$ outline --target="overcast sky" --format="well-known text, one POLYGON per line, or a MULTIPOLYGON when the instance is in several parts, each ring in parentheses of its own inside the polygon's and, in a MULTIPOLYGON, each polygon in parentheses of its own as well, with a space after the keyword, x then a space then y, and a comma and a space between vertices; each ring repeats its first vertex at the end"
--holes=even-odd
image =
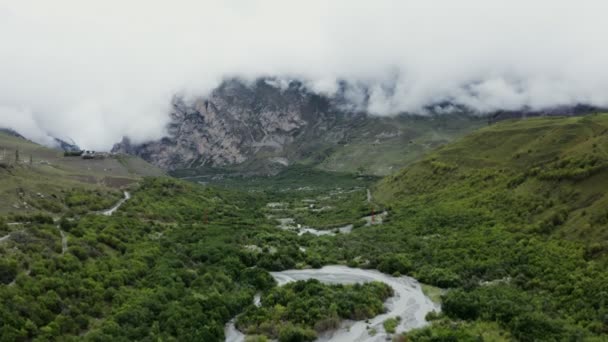
POLYGON ((330 94, 335 91, 337 78, 364 85, 373 90, 368 111, 378 115, 388 115, 401 111, 416 111, 430 103, 450 99, 483 111, 530 106, 534 108, 581 103, 608 106, 608 0, 583 0, 573 1, 545 0, 514 1, 470 0, 368 1, 345 0, 268 1, 242 0, 202 1, 170 0, 0 0, 0 126, 11 126, 30 138, 40 142, 48 141, 46 132, 62 137, 70 137, 85 148, 108 149, 125 134, 140 142, 162 136, 171 96, 177 92, 204 95, 226 76, 258 77, 270 75, 304 80, 316 91, 330 94), (385 92, 387 84, 393 91, 385 92))

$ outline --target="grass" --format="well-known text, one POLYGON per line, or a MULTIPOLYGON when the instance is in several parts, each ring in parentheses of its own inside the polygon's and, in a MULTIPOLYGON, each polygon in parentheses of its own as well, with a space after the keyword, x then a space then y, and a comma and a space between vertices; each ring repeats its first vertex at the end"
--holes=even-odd
POLYGON ((361 126, 356 126, 348 132, 348 136, 339 144, 333 146, 329 154, 317 167, 330 171, 351 172, 359 170, 363 173, 377 175, 388 175, 416 161, 430 151, 470 132, 484 125, 485 121, 479 118, 455 115, 435 116, 426 117, 404 115, 393 118, 373 118, 361 126))
POLYGON ((513 339, 509 332, 503 329, 495 322, 482 322, 478 321, 471 324, 470 331, 474 334, 481 337, 483 341, 492 342, 505 342, 512 341, 513 339))
POLYGON ((424 294, 431 299, 434 303, 441 304, 441 297, 444 291, 441 288, 426 284, 421 284, 421 287, 424 294))

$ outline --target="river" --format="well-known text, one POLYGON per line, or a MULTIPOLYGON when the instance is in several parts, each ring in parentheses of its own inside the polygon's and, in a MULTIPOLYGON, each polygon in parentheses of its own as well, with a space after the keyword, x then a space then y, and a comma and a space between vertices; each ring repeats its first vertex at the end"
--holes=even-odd
MULTIPOLYGON (((385 283, 393 288, 395 294, 385 302, 387 313, 369 319, 369 323, 362 321, 344 321, 339 329, 321 334, 317 340, 319 342, 367 342, 386 341, 387 335, 383 327, 383 322, 389 318, 400 316, 402 320, 396 330, 398 333, 421 327, 427 324, 425 317, 428 312, 440 310, 440 306, 432 302, 423 292, 417 280, 408 276, 393 277, 374 270, 367 270, 337 265, 317 269, 289 270, 270 273, 280 286, 293 281, 315 279, 325 283, 336 284, 348 284, 378 281, 385 283), (368 334, 368 327, 375 329, 377 333, 373 337, 368 334)), ((225 326, 226 342, 241 342, 245 340, 245 336, 234 327, 234 319, 225 326)))

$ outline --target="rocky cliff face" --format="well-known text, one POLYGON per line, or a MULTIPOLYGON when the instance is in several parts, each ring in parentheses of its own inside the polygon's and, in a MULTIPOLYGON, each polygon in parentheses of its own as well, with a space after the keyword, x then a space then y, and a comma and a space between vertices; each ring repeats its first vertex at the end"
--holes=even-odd
MULTIPOLYGON (((187 103, 178 98, 174 99, 171 120, 168 129, 168 136, 160 140, 139 145, 132 145, 127 137, 120 143, 114 146, 113 151, 137 155, 154 164, 168 170, 206 166, 222 166, 245 163, 254 159, 272 163, 286 165, 293 159, 300 157, 315 138, 320 138, 332 140, 332 134, 327 134, 345 118, 358 115, 344 113, 334 107, 329 99, 307 92, 299 82, 291 82, 287 88, 282 89, 260 80, 251 85, 247 85, 235 80, 224 83, 205 98, 200 98, 191 103, 187 103), (291 148, 300 143, 300 148, 291 148)), ((339 140, 341 135, 338 129, 333 138, 339 140)))

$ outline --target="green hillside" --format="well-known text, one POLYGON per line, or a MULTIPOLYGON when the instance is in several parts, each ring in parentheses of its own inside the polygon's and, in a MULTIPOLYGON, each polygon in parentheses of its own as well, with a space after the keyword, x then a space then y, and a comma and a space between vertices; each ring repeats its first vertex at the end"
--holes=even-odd
POLYGON ((419 163, 385 179, 378 187, 378 195, 386 201, 396 202, 405 206, 413 202, 422 202, 481 211, 509 225, 512 230, 529 231, 586 241, 594 245, 600 244, 605 252, 608 239, 608 129, 608 114, 581 117, 557 118, 535 118, 524 120, 503 122, 479 130, 428 155, 419 163))
POLYGON ((410 340, 419 341, 487 339, 492 340, 549 341, 602 341, 608 331, 608 270, 608 113, 584 117, 542 118, 503 122, 479 130, 428 155, 424 159, 381 181, 373 191, 376 198, 390 207, 390 223, 380 229, 358 231, 342 241, 351 254, 379 258, 396 253, 409 262, 410 274, 423 282, 450 289, 443 297, 442 316, 431 327, 408 333, 410 340), (499 327, 485 326, 492 322, 499 327))
MULTIPOLYGON (((372 117, 358 123, 348 122, 345 137, 336 143, 331 142, 314 146, 308 158, 302 161, 316 164, 321 170, 344 172, 360 172, 373 175, 388 175, 417 160, 430 151, 436 148, 477 129, 487 123, 484 118, 465 115, 443 115, 423 116, 403 115, 396 117, 372 117)), ((312 142, 308 141, 304 145, 305 149, 312 142)))
POLYGON ((116 198, 121 196, 118 189, 132 184, 144 176, 156 176, 164 174, 161 170, 136 157, 120 155, 114 156, 108 156, 102 159, 83 159, 79 157, 65 157, 62 151, 48 148, 0 131, 0 199, 0 213, 12 212, 17 213, 24 213, 41 211, 46 212, 58 212, 66 209, 66 198, 83 196, 82 191, 100 198, 109 198, 98 205, 111 204, 116 198))

